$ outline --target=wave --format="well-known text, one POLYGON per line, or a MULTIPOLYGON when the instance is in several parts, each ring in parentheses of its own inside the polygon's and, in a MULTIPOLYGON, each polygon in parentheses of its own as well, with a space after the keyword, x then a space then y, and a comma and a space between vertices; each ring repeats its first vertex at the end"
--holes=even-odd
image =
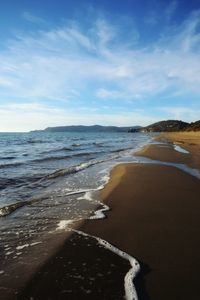
POLYGON ((87 138, 83 137, 75 137, 70 139, 73 141, 85 140, 87 138))
POLYGON ((15 185, 20 183, 24 182, 23 180, 19 179, 10 178, 6 178, 0 177, 0 190, 2 190, 9 186, 15 185))
MULTIPOLYGON (((112 156, 114 155, 110 156, 109 157, 97 160, 96 159, 90 160, 86 162, 81 163, 77 165, 69 167, 62 169, 60 169, 46 176, 46 178, 51 179, 58 177, 59 177, 76 173, 90 167, 95 165, 98 164, 115 159, 119 157, 118 155, 116 156, 112 156)), ((118 152, 130 149, 132 149, 133 148, 129 148, 125 149, 119 149, 112 152, 118 152)), ((89 154, 93 154, 91 151, 89 154)), ((96 153, 95 151, 94 153, 96 153)))
MULTIPOLYGON (((2 207, 0 207, 0 217, 4 217, 9 215, 18 209, 23 207, 27 205, 32 205, 39 202, 47 199, 49 197, 42 196, 41 197, 33 198, 28 201, 24 201, 12 203, 13 204, 6 205, 2 207)), ((96 190, 97 189, 81 189, 79 190, 71 191, 65 195, 66 197, 74 195, 77 195, 89 192, 96 190)))
POLYGON ((89 156, 97 153, 95 152, 81 152, 83 153, 78 153, 70 155, 60 156, 50 156, 42 158, 37 158, 39 159, 32 160, 32 162, 42 162, 49 161, 58 160, 71 159, 75 157, 89 156))
POLYGON ((18 188, 22 186, 25 187, 29 187, 29 185, 39 182, 43 178, 44 174, 40 174, 34 175, 34 174, 31 176, 24 176, 13 178, 8 178, 0 177, 0 190, 2 190, 8 188, 16 187, 18 188))
POLYGON ((133 147, 126 147, 128 148, 123 148, 112 150, 111 153, 116 153, 124 151, 133 149, 133 147))
POLYGON ((87 156, 93 155, 99 153, 97 152, 80 152, 82 153, 77 153, 73 155, 72 156, 72 157, 76 157, 87 156))
POLYGON ((34 162, 43 162, 47 161, 60 160, 71 158, 71 156, 67 155, 65 156, 51 156, 35 159, 31 161, 34 162))
POLYGON ((0 208, 0 217, 4 217, 10 214, 19 208, 20 208, 28 204, 28 201, 24 201, 22 202, 18 202, 8 205, 5 206, 0 208))
POLYGON ((97 147, 105 147, 104 144, 104 143, 99 142, 98 142, 91 143, 97 147))
POLYGON ((18 145, 22 146, 20 145, 33 144, 39 144, 48 143, 50 142, 46 140, 32 139, 25 139, 21 140, 17 139, 18 140, 13 140, 9 142, 8 141, 8 145, 18 145))
POLYGON ((48 177, 45 178, 51 179, 63 176, 68 175, 75 173, 76 173, 90 167, 91 166, 104 162, 106 160, 91 160, 77 165, 62 169, 56 171, 46 176, 48 177))
POLYGON ((49 197, 43 196, 39 197, 29 199, 31 200, 16 202, 8 205, 6 205, 2 207, 0 207, 0 217, 4 217, 9 215, 14 212, 14 211, 27 205, 31 205, 33 204, 47 199, 49 197))
POLYGON ((32 144, 36 144, 39 143, 37 144, 46 143, 48 142, 44 140, 39 140, 32 139, 28 140, 24 143, 32 144))
POLYGON ((11 160, 17 158, 14 156, 10 156, 6 157, 0 157, 1 160, 11 160))
POLYGON ((65 151, 73 151, 75 150, 69 147, 61 147, 63 148, 52 149, 41 152, 41 154, 52 153, 60 152, 65 151))
POLYGON ((89 142, 87 143, 74 143, 70 146, 74 147, 89 146, 93 145, 97 146, 101 144, 102 144, 104 143, 93 142, 89 142))
POLYGON ((19 166, 25 164, 22 162, 17 162, 13 163, 10 163, 0 164, 0 169, 6 168, 19 166))

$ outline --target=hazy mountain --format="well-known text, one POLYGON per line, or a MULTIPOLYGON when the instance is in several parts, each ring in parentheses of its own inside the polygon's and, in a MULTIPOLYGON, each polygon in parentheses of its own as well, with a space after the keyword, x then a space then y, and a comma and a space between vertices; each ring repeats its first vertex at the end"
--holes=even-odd
POLYGON ((79 125, 66 126, 48 127, 47 128, 43 130, 38 130, 41 132, 164 132, 185 131, 200 131, 200 120, 195 122, 190 123, 184 122, 180 120, 167 120, 163 121, 157 122, 145 127, 137 126, 124 127, 110 126, 93 125, 89 126, 79 125))
POLYGON ((49 127, 40 131, 49 132, 127 132, 131 129, 137 129, 141 127, 139 126, 122 127, 112 126, 108 126, 94 125, 90 126, 78 125, 74 125, 70 126, 65 126, 49 127))

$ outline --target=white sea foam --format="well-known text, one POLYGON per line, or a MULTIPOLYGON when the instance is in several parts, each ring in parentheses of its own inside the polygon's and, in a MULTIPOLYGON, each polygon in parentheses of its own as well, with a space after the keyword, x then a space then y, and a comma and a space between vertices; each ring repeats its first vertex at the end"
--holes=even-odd
POLYGON ((8 256, 12 254, 13 253, 15 252, 13 251, 9 251, 4 254, 7 256, 8 256))
POLYGON ((104 219, 106 217, 104 213, 105 211, 109 211, 110 209, 108 205, 107 207, 107 205, 100 202, 99 203, 102 207, 103 205, 103 207, 95 211, 94 210, 94 214, 88 218, 91 220, 98 219, 104 219))
POLYGON ((124 279, 125 297, 125 299, 130 300, 138 300, 137 293, 135 287, 133 283, 133 280, 136 276, 140 269, 140 267, 138 261, 134 258, 125 252, 117 248, 106 241, 98 237, 90 235, 78 230, 72 230, 75 232, 80 235, 93 238, 94 239, 101 245, 105 248, 111 251, 121 257, 129 261, 129 262, 131 266, 130 270, 127 273, 124 279))
MULTIPOLYGON (((133 283, 133 280, 136 276, 140 269, 139 262, 138 264, 137 260, 128 254, 120 250, 112 245, 108 242, 98 237, 87 234, 81 231, 80 231, 73 229, 71 225, 76 221, 78 221, 78 219, 74 219, 76 220, 62 220, 58 223, 56 231, 57 230, 70 230, 84 236, 90 237, 94 239, 101 245, 112 252, 129 261, 131 266, 130 270, 127 273, 124 279, 125 297, 125 299, 130 300, 136 300, 138 299, 135 287, 133 283)), ((78 198, 79 200, 84 199, 88 201, 93 201, 102 208, 97 209, 92 216, 89 217, 90 220, 98 219, 102 219, 106 217, 105 216, 104 211, 109 211, 110 207, 98 200, 95 201, 93 193, 104 188, 104 184, 100 186, 96 189, 90 190, 85 191, 85 195, 78 198)), ((110 177, 106 174, 103 179, 103 180, 106 184, 108 182, 110 177)))
POLYGON ((29 244, 23 244, 25 245, 17 246, 16 248, 17 250, 21 250, 25 248, 29 247, 29 244))
POLYGON ((72 225, 73 224, 75 220, 61 220, 58 224, 56 230, 71 229, 70 225, 72 225))
POLYGON ((30 244, 26 244, 22 245, 16 247, 16 250, 21 250, 25 248, 29 248, 28 247, 37 245, 43 242, 39 241, 38 242, 34 242, 30 244))
POLYGON ((181 153, 188 154, 190 154, 188 153, 190 152, 176 144, 174 144, 174 149, 177 151, 181 153))
POLYGON ((35 242, 30 244, 30 246, 34 246, 42 243, 40 240, 39 242, 35 242))

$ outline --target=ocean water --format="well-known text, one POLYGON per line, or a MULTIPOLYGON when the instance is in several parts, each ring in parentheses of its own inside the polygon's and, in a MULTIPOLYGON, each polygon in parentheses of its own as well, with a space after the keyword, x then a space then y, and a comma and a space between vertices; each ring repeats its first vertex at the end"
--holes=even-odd
POLYGON ((43 242, 44 238, 52 234, 57 234, 71 224, 84 219, 101 217, 101 213, 108 208, 101 201, 99 197, 99 191, 108 182, 110 170, 117 164, 124 162, 133 162, 138 160, 133 153, 152 140, 149 135, 137 133, 62 133, 34 132, 36 133, 0 133, 0 276, 10 276, 7 272, 7 266, 16 265, 19 261, 22 265, 23 256, 29 254, 43 242))

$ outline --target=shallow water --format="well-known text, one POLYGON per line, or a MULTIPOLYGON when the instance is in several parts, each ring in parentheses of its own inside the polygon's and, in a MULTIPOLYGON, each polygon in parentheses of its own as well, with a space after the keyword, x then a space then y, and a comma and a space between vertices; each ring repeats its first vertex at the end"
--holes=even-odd
POLYGON ((7 272, 7 266, 14 265, 17 274, 17 265, 23 263, 23 257, 41 247, 41 244, 48 235, 55 234, 65 229, 69 222, 90 218, 99 218, 107 208, 99 201, 98 192, 109 181, 109 173, 113 166, 122 162, 133 162, 138 160, 131 154, 142 147, 152 139, 149 135, 124 133, 69 133, 12 133, 6 134, 0 133, 0 276, 7 277, 14 275, 7 272), (95 213, 97 206, 99 210, 95 213))
MULTIPOLYGON (((192 169, 184 165, 151 160, 144 157, 136 157, 132 154, 149 142, 153 143, 151 135, 120 133, 88 133, 29 133, 25 134, 0 134, 0 256, 0 278, 2 283, 0 288, 6 290, 6 286, 13 278, 24 277, 19 273, 26 267, 29 273, 37 263, 38 257, 42 261, 50 255, 48 237, 51 236, 53 240, 58 239, 61 233, 73 229, 77 222, 86 219, 98 219, 104 217, 104 212, 110 208, 100 201, 99 192, 109 180, 110 170, 119 163, 150 163, 173 166, 200 179, 199 170, 192 169), (41 251, 44 251, 44 256, 40 255, 41 251)), ((135 267, 133 263, 135 260, 126 253, 114 247, 107 242, 91 236, 107 248, 129 260, 132 267, 125 277, 125 290, 127 299, 137 298, 132 280, 139 266, 135 267)))

